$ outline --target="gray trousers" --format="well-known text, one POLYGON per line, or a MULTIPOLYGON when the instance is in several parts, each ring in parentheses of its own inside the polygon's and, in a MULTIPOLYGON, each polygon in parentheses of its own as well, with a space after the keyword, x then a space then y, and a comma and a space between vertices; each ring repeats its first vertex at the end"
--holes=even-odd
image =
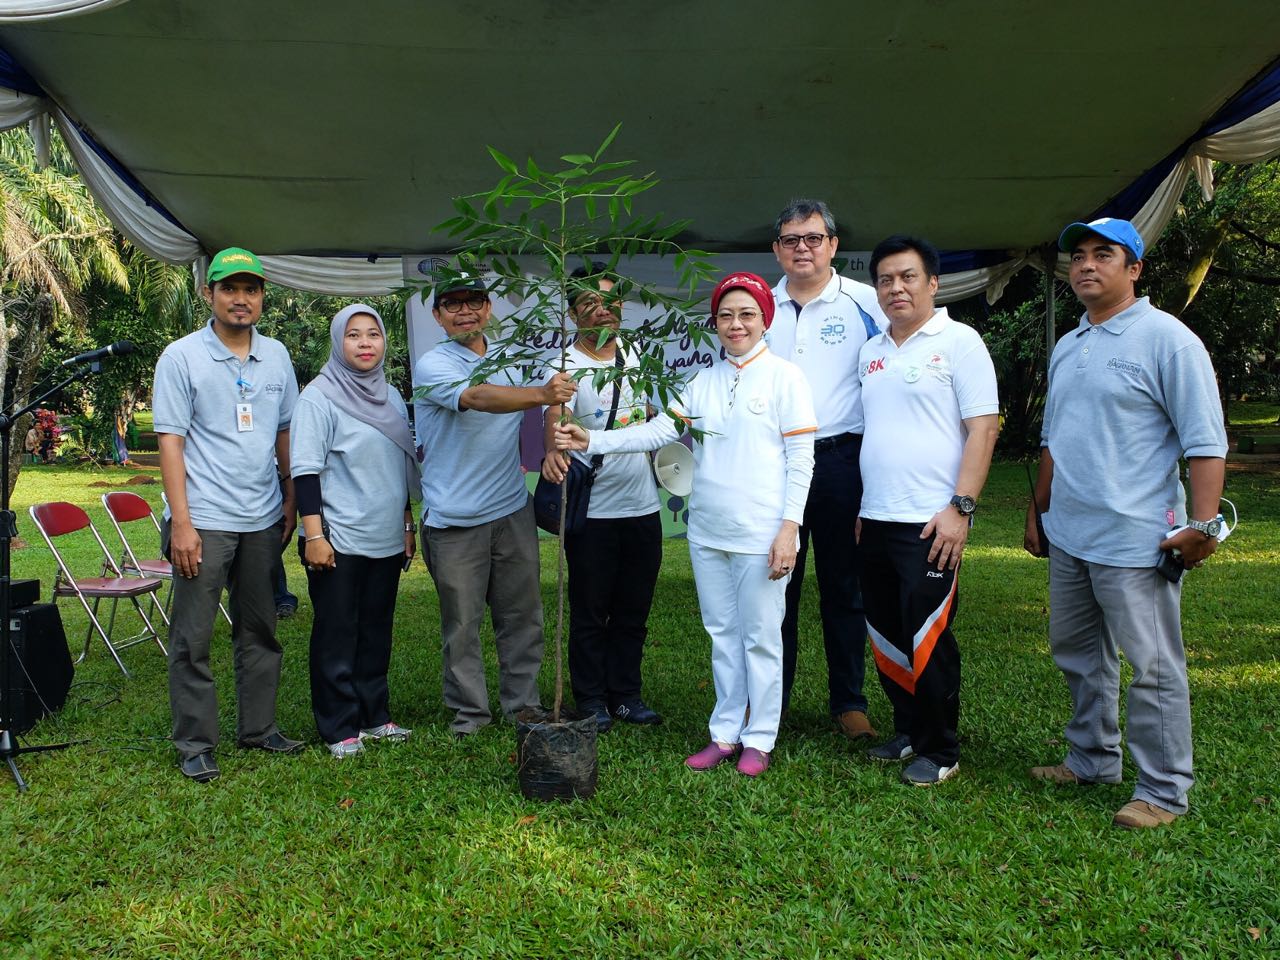
POLYGON ((1192 784, 1192 748, 1188 680, 1180 623, 1180 584, 1169 583, 1152 568, 1121 568, 1084 561, 1050 546, 1050 645, 1055 661, 1063 673, 1072 695, 1073 715, 1064 733, 1070 747, 1065 763, 1081 780, 1120 783, 1122 772, 1118 707, 1121 651, 1134 670, 1127 694, 1127 745, 1138 771, 1134 797, 1178 814, 1187 811, 1187 793, 1192 784))
POLYGON ((538 546, 531 499, 521 509, 505 517, 475 527, 423 528, 426 561, 436 586, 441 608, 443 655, 443 697, 446 707, 455 713, 451 728, 457 733, 469 733, 491 722, 480 634, 486 604, 492 617, 499 668, 501 710, 508 717, 540 702, 537 682, 544 646, 538 546))
MULTIPOLYGON (((282 523, 249 534, 198 529, 202 542, 202 558, 196 578, 175 577, 168 660, 169 692, 173 723, 173 744, 183 759, 213 749, 218 743, 218 712, 214 678, 209 662, 210 644, 223 585, 228 587, 238 711, 237 741, 255 743, 276 732, 275 707, 283 651, 275 639, 276 623, 272 572, 279 558, 282 523)), ((169 526, 165 524, 165 550, 169 526)))

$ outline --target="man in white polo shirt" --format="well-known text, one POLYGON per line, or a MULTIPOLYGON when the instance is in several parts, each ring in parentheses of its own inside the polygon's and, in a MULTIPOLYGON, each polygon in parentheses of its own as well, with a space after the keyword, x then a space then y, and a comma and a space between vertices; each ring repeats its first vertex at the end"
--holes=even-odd
POLYGON ((426 389, 426 397, 415 401, 415 424, 423 461, 422 479, 424 555, 439 595, 442 626, 443 699, 453 713, 452 730, 457 737, 468 735, 492 722, 479 632, 487 605, 490 609, 499 664, 501 709, 508 716, 540 703, 537 682, 543 651, 542 612, 537 535, 531 501, 520 466, 519 435, 523 410, 570 401, 577 387, 568 374, 558 374, 543 385, 521 386, 517 370, 500 371, 474 386, 469 382, 490 349, 484 333, 493 313, 489 293, 481 278, 463 275, 440 284, 434 292, 433 315, 449 338, 419 359, 414 370, 414 387, 426 389))
POLYGON ((219 738, 216 692, 208 654, 222 587, 228 586, 235 658, 239 746, 282 753, 298 751, 303 743, 284 736, 276 726, 275 711, 282 652, 277 641, 273 578, 281 547, 296 527, 296 512, 289 472, 289 427, 298 389, 290 357, 282 344, 255 331, 262 310, 265 277, 257 257, 242 248, 227 248, 212 257, 203 294, 213 313, 208 325, 167 346, 157 364, 152 402, 167 504, 164 541, 175 571, 168 665, 174 742, 183 775, 200 783, 220 776, 213 754, 219 738))
POLYGON ((997 384, 993 365, 982 338, 971 328, 949 318, 945 308, 935 309, 940 257, 933 245, 916 238, 895 235, 881 242, 871 254, 870 270, 889 328, 862 345, 859 370, 866 427, 861 460, 863 495, 860 519, 861 575, 868 630, 882 684, 894 708, 894 735, 867 754, 882 761, 910 760, 901 773, 904 783, 928 787, 949 778, 959 767, 960 654, 951 626, 956 611, 958 570, 978 499, 987 477, 998 428, 997 384))
POLYGON ((800 367, 811 387, 819 425, 815 443, 815 460, 795 569, 788 584, 783 625, 783 707, 787 708, 796 670, 798 639, 798 613, 809 541, 813 542, 828 675, 829 708, 841 731, 853 740, 873 737, 864 691, 866 631, 858 576, 859 552, 854 533, 862 493, 859 463, 863 429, 861 385, 856 374, 860 347, 887 324, 870 286, 836 274, 831 264, 838 245, 836 221, 826 204, 818 199, 791 200, 776 220, 773 251, 785 274, 774 289, 776 314, 767 336, 770 350, 800 367))
POLYGON ((1071 255, 1070 282, 1086 313, 1076 330, 1061 337, 1051 357, 1036 500, 1028 509, 1025 546, 1034 556, 1049 556, 1050 649, 1069 686, 1074 711, 1064 733, 1069 749, 1062 763, 1031 768, 1031 777, 1063 785, 1121 782, 1122 772, 1119 720, 1120 651, 1134 670, 1127 694, 1127 742, 1138 773, 1133 798, 1114 815, 1113 823, 1126 828, 1151 828, 1171 823, 1187 810, 1187 793, 1193 782, 1189 687, 1180 621, 1180 571, 1198 567, 1217 549, 1227 443, 1215 374, 1203 344, 1182 322, 1135 295, 1145 246, 1139 232, 1126 220, 1108 218, 1067 226, 1058 247, 1071 255), (1186 457, 1193 497, 1189 512, 1177 464, 1186 457), (1180 566, 1159 573, 1160 552, 1177 548, 1180 566), (1036 523, 1036 510, 1043 514, 1044 540, 1036 523), (1174 524, 1186 526, 1171 538, 1174 524))

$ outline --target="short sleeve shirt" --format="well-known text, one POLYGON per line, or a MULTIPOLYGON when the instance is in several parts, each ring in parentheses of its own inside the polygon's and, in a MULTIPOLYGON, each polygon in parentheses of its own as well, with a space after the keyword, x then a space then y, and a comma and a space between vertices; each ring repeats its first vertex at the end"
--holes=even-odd
POLYGON ((1158 545, 1172 526, 1186 521, 1186 496, 1178 475, 1180 457, 1226 457, 1227 444, 1217 384, 1211 361, 1201 341, 1178 319, 1156 308, 1145 297, 1102 324, 1092 325, 1085 316, 1077 328, 1060 339, 1052 355, 1042 437, 1054 460, 1050 507, 1043 520, 1049 541, 1079 559, 1120 567, 1151 567, 1159 561, 1158 545))
POLYGON ((186 492, 192 524, 198 529, 246 533, 265 529, 280 521, 282 504, 275 458, 277 432, 288 429, 299 392, 289 353, 280 342, 253 331, 247 357, 243 362, 215 335, 212 318, 208 325, 170 344, 163 352, 156 367, 153 391, 154 431, 185 437, 183 454, 186 477, 186 492))
MULTIPOLYGON (((312 385, 301 392, 292 423, 290 464, 293 477, 318 474, 325 520, 330 530, 329 538, 335 550, 347 555, 380 558, 401 554, 404 549, 404 512, 408 497, 404 451, 381 430, 348 414, 312 385)), ((405 401, 391 388, 387 400, 407 421, 405 401)))
POLYGON ((964 419, 999 413, 996 375, 988 350, 977 331, 950 318, 943 307, 899 347, 888 332, 876 335, 861 348, 859 372, 866 423, 860 462, 864 489, 860 516, 870 519, 908 523, 926 523, 953 498, 967 435, 964 419))
POLYGON ((824 438, 846 433, 861 434, 864 428, 860 381, 856 373, 862 344, 888 326, 873 287, 833 273, 832 278, 819 296, 802 307, 789 297, 785 276, 774 289, 776 313, 765 339, 777 357, 792 362, 802 370, 811 388, 819 425, 817 437, 824 438))
MULTIPOLYGON (((519 435, 524 412, 497 414, 458 409, 461 395, 470 385, 470 378, 483 358, 462 344, 446 340, 424 355, 414 367, 414 388, 426 388, 426 397, 414 402, 418 446, 422 452, 422 484, 424 523, 434 528, 478 526, 509 515, 524 507, 528 497, 519 459, 519 435)), ((517 372, 499 370, 486 382, 503 386, 521 386, 517 372)))

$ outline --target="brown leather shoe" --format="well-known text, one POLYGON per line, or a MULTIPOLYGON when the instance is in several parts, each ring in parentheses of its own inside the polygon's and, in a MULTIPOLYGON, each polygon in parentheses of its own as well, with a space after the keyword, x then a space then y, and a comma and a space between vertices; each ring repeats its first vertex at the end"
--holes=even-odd
POLYGON ((1179 815, 1142 800, 1130 800, 1114 815, 1113 824, 1124 828, 1135 829, 1154 828, 1174 822, 1179 815))
POLYGON ((841 713, 835 717, 841 733, 850 739, 855 741, 877 737, 875 729, 870 724, 867 716, 863 711, 851 710, 841 713))
POLYGON ((1030 778, 1049 781, 1058 785, 1085 785, 1089 782, 1081 780, 1064 762, 1053 766, 1038 766, 1030 768, 1029 772, 1030 778))

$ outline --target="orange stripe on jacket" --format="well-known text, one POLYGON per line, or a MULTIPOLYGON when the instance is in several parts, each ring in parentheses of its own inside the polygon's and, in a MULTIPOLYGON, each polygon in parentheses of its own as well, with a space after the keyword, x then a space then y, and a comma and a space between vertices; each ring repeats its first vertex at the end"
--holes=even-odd
POLYGON ((940 612, 919 645, 914 651, 913 660, 914 673, 917 677, 923 672, 936 645, 937 639, 946 627, 949 619, 950 610, 955 594, 959 576, 953 576, 951 587, 946 598, 940 608, 940 612))
POLYGON ((873 643, 872 650, 877 666, 882 673, 910 694, 915 694, 915 679, 914 675, 886 656, 873 643))

